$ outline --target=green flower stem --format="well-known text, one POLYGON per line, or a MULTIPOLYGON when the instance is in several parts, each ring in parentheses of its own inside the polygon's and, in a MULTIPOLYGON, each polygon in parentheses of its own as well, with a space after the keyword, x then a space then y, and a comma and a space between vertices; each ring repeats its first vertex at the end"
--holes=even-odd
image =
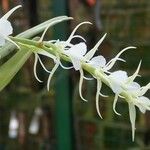
MULTIPOLYGON (((44 50, 57 57, 60 57, 60 59, 68 62, 71 62, 71 59, 67 56, 63 54, 63 50, 52 43, 44 42, 40 42, 27 39, 24 38, 10 37, 11 39, 19 44, 20 44, 29 49, 33 52, 38 52, 40 50, 44 50)), ((82 66, 83 69, 94 76, 95 77, 99 79, 109 87, 110 87, 108 76, 108 75, 97 69, 96 69, 88 64, 83 62, 81 62, 82 66)), ((124 97, 124 98, 127 102, 131 101, 132 97, 132 95, 128 93, 124 90, 120 95, 124 97)))

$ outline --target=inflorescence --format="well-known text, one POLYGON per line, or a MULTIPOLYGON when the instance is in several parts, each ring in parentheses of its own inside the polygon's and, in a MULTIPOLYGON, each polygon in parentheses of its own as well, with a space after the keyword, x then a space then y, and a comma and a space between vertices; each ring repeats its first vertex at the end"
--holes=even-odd
POLYGON ((44 37, 49 27, 49 23, 43 33, 40 39, 36 41, 24 38, 14 37, 9 36, 13 31, 11 24, 8 20, 8 17, 17 9, 21 7, 20 5, 11 10, 0 19, 0 46, 4 45, 6 40, 13 43, 20 51, 24 47, 32 51, 35 56, 34 69, 34 74, 36 79, 40 82, 43 81, 37 76, 37 72, 36 67, 39 60, 42 67, 49 75, 47 82, 47 88, 49 91, 50 82, 56 70, 60 66, 64 69, 73 69, 80 72, 79 89, 79 94, 82 100, 87 101, 82 94, 82 86, 83 80, 91 80, 95 79, 97 83, 97 89, 95 99, 96 108, 98 115, 102 118, 99 107, 99 96, 107 97, 101 93, 102 84, 107 85, 112 91, 115 95, 114 98, 113 107, 114 112, 118 115, 122 115, 116 110, 116 104, 119 97, 128 103, 129 110, 129 114, 132 130, 132 140, 134 140, 135 129, 136 111, 137 106, 141 112, 144 113, 148 110, 150 110, 150 102, 149 98, 145 97, 144 95, 150 88, 150 83, 144 86, 140 86, 139 83, 135 82, 135 78, 139 76, 139 72, 141 64, 141 60, 135 72, 130 76, 127 75, 127 72, 122 70, 112 71, 111 70, 115 63, 118 61, 126 62, 124 59, 120 58, 121 54, 130 49, 136 49, 133 46, 127 47, 119 52, 114 58, 107 62, 105 58, 101 55, 95 56, 96 52, 106 36, 106 34, 100 39, 94 47, 90 50, 87 49, 86 40, 81 36, 75 34, 77 29, 82 25, 87 24, 92 24, 89 22, 83 22, 78 25, 72 32, 68 39, 65 41, 58 40, 44 41, 44 37), (50 70, 47 69, 41 59, 40 60, 40 55, 46 56, 54 61, 54 67, 50 70), (83 41, 76 44, 72 44, 72 39, 76 38, 81 39, 83 41), (70 67, 64 66, 61 61, 63 60, 69 62, 73 65, 70 67), (83 71, 87 71, 93 78, 86 78, 83 71))

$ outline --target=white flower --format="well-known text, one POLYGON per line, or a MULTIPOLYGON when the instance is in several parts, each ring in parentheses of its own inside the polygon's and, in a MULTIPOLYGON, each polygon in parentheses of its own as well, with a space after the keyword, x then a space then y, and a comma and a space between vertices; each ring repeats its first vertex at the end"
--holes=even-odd
POLYGON ((150 83, 145 86, 141 87, 140 86, 139 84, 138 84, 133 87, 135 87, 134 90, 130 91, 129 91, 132 95, 132 96, 129 100, 128 105, 129 103, 129 108, 130 120, 132 128, 132 140, 134 141, 135 132, 135 128, 136 112, 135 107, 136 105, 143 114, 144 112, 145 114, 146 110, 150 110, 150 99, 144 96, 143 96, 147 91, 148 90, 150 89, 150 83))
MULTIPOLYGON (((53 40, 49 41, 49 43, 53 43, 55 47, 62 51, 62 53, 63 53, 71 58, 73 64, 75 69, 78 70, 79 70, 80 66, 79 60, 83 59, 82 58, 82 54, 83 56, 86 50, 87 50, 86 47, 85 43, 82 42, 78 44, 74 45, 70 43, 73 38, 80 38, 85 41, 86 40, 82 37, 78 35, 74 35, 74 34, 79 27, 80 26, 83 24, 87 24, 85 23, 92 24, 89 22, 84 22, 80 24, 73 30, 73 31, 67 40, 68 41, 53 40), (75 53, 77 52, 77 54, 75 53), (75 51, 76 49, 76 52, 75 51)), ((33 51, 35 54, 34 70, 34 74, 36 78, 39 82, 42 82, 38 77, 36 72, 36 68, 38 60, 43 68, 46 72, 50 73, 50 74, 48 78, 47 84, 47 88, 49 91, 49 87, 51 79, 53 75, 59 66, 59 64, 62 68, 66 69, 70 69, 73 67, 67 67, 63 66, 63 65, 60 60, 59 55, 58 56, 56 52, 56 56, 49 53, 45 51, 40 49, 40 50, 36 51, 38 50, 33 51), (53 60, 55 64, 52 70, 50 71, 47 70, 41 60, 39 56, 39 54, 41 54, 50 58, 53 59, 53 60)), ((46 33, 50 26, 49 24, 46 29, 44 31, 39 41, 40 42, 42 42, 46 33)))
MULTIPOLYGON (((106 59, 101 55, 93 57, 95 53, 98 48, 99 44, 101 44, 104 39, 106 35, 106 33, 99 41, 92 50, 89 51, 85 56, 85 58, 89 60, 87 64, 88 64, 95 68, 95 73, 98 73, 99 71, 103 73, 107 73, 110 74, 110 71, 109 71, 114 65, 117 60, 122 61, 126 61, 124 60, 120 58, 119 58, 121 54, 127 50, 133 48, 133 49, 136 48, 131 46, 126 48, 121 51, 112 59, 107 63, 106 64, 106 59)), ((115 72, 110 75, 110 78, 115 78, 111 80, 115 82, 111 85, 114 87, 111 89, 115 90, 119 90, 120 86, 120 83, 118 83, 115 81, 121 81, 125 78, 126 80, 127 76, 126 73, 121 71, 116 73, 115 72), (121 80, 118 80, 118 76, 119 78, 121 73, 121 80), (119 84, 117 87, 116 84, 119 84), (117 88, 119 89, 116 89, 117 88)), ((97 85, 96 100, 96 109, 98 113, 98 114, 102 119, 101 113, 100 115, 99 104, 99 97, 100 95, 104 97, 108 97, 107 96, 102 94, 100 91, 102 87, 102 83, 101 79, 100 79, 96 77, 95 77, 97 81, 97 85)), ((117 92, 115 91, 114 91, 115 93, 117 92)))
POLYGON ((128 77, 126 72, 124 71, 118 71, 114 72, 109 75, 110 85, 110 86, 115 94, 115 97, 113 105, 113 109, 116 114, 120 115, 120 114, 116 112, 115 108, 116 106, 117 100, 119 96, 124 99, 128 102, 129 110, 129 114, 132 130, 132 139, 134 142, 135 130, 136 110, 135 106, 137 106, 142 113, 144 113, 147 111, 145 110, 150 110, 150 101, 147 97, 143 96, 147 91, 149 88, 150 90, 150 83, 145 86, 141 87, 137 82, 134 82, 134 80, 138 75, 139 70, 141 65, 141 60, 135 72, 132 76, 128 77), (127 96, 128 97, 122 97, 121 94, 123 92, 125 92, 127 96))
POLYGON ((11 24, 8 20, 9 16, 17 9, 21 7, 21 5, 19 5, 15 7, 8 12, 1 18, 0 19, 0 46, 3 46, 5 44, 5 40, 7 40, 11 42, 17 46, 19 48, 17 44, 11 40, 8 36, 12 34, 13 33, 13 29, 11 24))
POLYGON ((83 98, 81 90, 82 89, 81 86, 82 88, 81 82, 84 80, 81 78, 83 71, 81 65, 81 63, 87 61, 84 59, 84 55, 85 55, 87 51, 87 47, 85 43, 84 43, 85 41, 85 40, 82 36, 78 35, 74 35, 76 31, 81 25, 86 24, 92 24, 89 22, 83 22, 81 23, 75 27, 75 28, 72 32, 69 37, 66 41, 55 40, 49 41, 49 42, 54 44, 57 48, 61 50, 62 53, 66 55, 70 58, 73 65, 74 66, 68 67, 63 66, 60 60, 60 57, 59 60, 59 64, 60 64, 62 68, 67 69, 71 69, 72 67, 76 70, 79 70, 80 72, 80 77, 79 88, 79 92, 81 99, 84 99, 82 100, 87 101, 83 98), (72 39, 74 39, 75 38, 79 38, 83 40, 84 42, 81 42, 77 44, 73 44, 71 43, 72 39))

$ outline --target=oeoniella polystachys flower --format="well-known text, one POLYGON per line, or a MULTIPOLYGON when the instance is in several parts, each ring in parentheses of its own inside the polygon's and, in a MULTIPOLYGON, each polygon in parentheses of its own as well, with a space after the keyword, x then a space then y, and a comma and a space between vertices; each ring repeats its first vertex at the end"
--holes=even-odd
MULTIPOLYGON (((36 79, 40 82, 42 82, 37 75, 37 71, 36 67, 39 60, 42 67, 49 75, 47 82, 47 88, 49 91, 50 82, 56 70, 60 66, 64 69, 73 69, 80 72, 79 89, 79 94, 82 100, 87 101, 82 94, 82 86, 83 80, 91 80, 96 79, 97 85, 97 89, 95 99, 96 108, 98 115, 102 118, 99 107, 99 96, 107 97, 101 93, 102 85, 103 84, 107 85, 112 91, 115 95, 113 106, 114 112, 118 115, 122 115, 116 111, 116 105, 118 98, 120 98, 127 102, 129 107, 129 114, 132 130, 132 140, 134 140, 135 129, 136 111, 137 106, 143 114, 146 110, 150 110, 150 102, 149 98, 145 97, 144 95, 150 88, 150 83, 145 86, 141 86, 133 80, 138 76, 141 64, 141 60, 134 74, 130 76, 127 75, 127 72, 122 70, 110 71, 117 61, 125 62, 125 59, 120 58, 121 54, 130 49, 136 49, 132 46, 123 49, 113 58, 107 62, 105 58, 101 55, 95 56, 96 52, 106 36, 106 33, 102 37, 92 49, 89 51, 85 39, 81 36, 75 34, 77 30, 81 25, 90 24, 92 23, 88 22, 79 23, 72 32, 67 40, 59 40, 44 41, 44 37, 46 33, 49 28, 53 23, 52 21, 49 25, 48 23, 42 35, 38 41, 31 40, 24 38, 8 37, 13 31, 11 24, 8 20, 8 17, 17 9, 22 6, 19 5, 11 10, 5 15, 0 19, 0 46, 4 46, 6 39, 16 45, 21 51, 22 47, 32 51, 35 56, 34 69, 34 74, 36 79), (40 58, 40 55, 46 56, 54 61, 54 66, 52 70, 48 70, 40 58), (71 63, 71 67, 67 67, 62 64, 61 60, 63 60, 71 63), (71 43, 73 38, 79 38, 81 42, 75 44, 71 43), (93 77, 89 78, 84 76, 84 70, 89 73, 93 77)), ((64 16, 59 20, 53 20, 55 24, 62 21, 72 19, 69 17, 64 16)))

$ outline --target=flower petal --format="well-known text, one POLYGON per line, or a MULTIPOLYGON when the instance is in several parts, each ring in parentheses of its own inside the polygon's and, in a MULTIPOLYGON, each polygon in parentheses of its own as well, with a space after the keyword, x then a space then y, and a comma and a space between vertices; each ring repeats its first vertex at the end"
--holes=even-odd
POLYGON ((71 60, 75 69, 75 70, 79 70, 81 67, 81 62, 80 64, 81 60, 85 60, 84 59, 83 55, 86 53, 87 49, 86 45, 84 45, 86 44, 82 42, 80 43, 75 45, 68 50, 65 50, 64 53, 65 54, 69 57, 70 57, 71 60))
POLYGON ((2 19, 0 19, 0 34, 4 36, 4 37, 9 35, 13 33, 13 29, 11 24, 8 20, 2 19))
POLYGON ((140 96, 142 97, 139 97, 140 103, 141 103, 146 106, 150 107, 150 99, 144 96, 140 96))
POLYGON ((135 107, 132 103, 128 103, 129 107, 129 115, 132 129, 132 141, 134 141, 135 133, 135 125, 136 115, 136 111, 135 107))
POLYGON ((106 63, 106 59, 101 55, 94 57, 90 60, 88 64, 89 64, 94 67, 97 68, 104 67, 106 63))
POLYGON ((107 34, 106 32, 104 35, 97 43, 85 56, 85 59, 90 60, 94 55, 98 49, 98 48, 103 41, 107 34))
POLYGON ((99 94, 101 89, 102 83, 101 81, 97 79, 97 86, 96 99, 96 109, 98 114, 102 119, 102 116, 100 112, 99 105, 99 94))
POLYGON ((129 49, 135 49, 136 47, 129 46, 131 47, 127 47, 122 50, 112 59, 108 62, 106 66, 106 70, 109 70, 113 67, 117 60, 121 60, 121 61, 123 60, 119 58, 122 53, 129 49))
POLYGON ((75 27, 71 34, 66 42, 66 43, 70 43, 76 31, 81 25, 86 24, 93 24, 90 22, 83 22, 81 23, 75 27))
POLYGON ((130 91, 136 91, 140 89, 142 87, 136 82, 131 82, 133 83, 129 84, 128 89, 130 91))
POLYGON ((50 82, 52 77, 59 66, 59 61, 57 61, 52 70, 48 78, 47 83, 47 90, 49 91, 50 82))
POLYGON ((118 70, 120 71, 116 71, 110 74, 109 76, 110 82, 109 82, 112 89, 114 93, 119 94, 121 93, 123 89, 122 88, 122 84, 126 81, 128 77, 126 72, 124 71, 118 70))
POLYGON ((7 20, 12 13, 17 9, 23 6, 19 5, 13 8, 4 15, 1 19, 6 19, 7 20))
POLYGON ((113 104, 113 108, 114 112, 118 115, 122 115, 116 111, 116 105, 118 98, 118 94, 115 94, 115 96, 113 104))
POLYGON ((36 69, 38 60, 38 55, 36 53, 35 55, 34 68, 34 75, 36 79, 40 82, 44 82, 42 81, 38 78, 36 69))
POLYGON ((82 69, 78 70, 80 71, 80 75, 79 86, 79 94, 82 100, 87 102, 87 101, 84 97, 83 99, 82 92, 82 86, 84 77, 84 73, 82 69))
POLYGON ((85 43, 84 42, 80 42, 80 43, 73 46, 69 49, 64 51, 65 54, 69 56, 76 57, 74 58, 79 58, 79 60, 82 56, 83 58, 83 54, 84 56, 87 51, 87 47, 85 43))
POLYGON ((145 86, 141 87, 141 90, 138 91, 137 95, 140 96, 144 95, 150 88, 150 83, 149 83, 145 86))
POLYGON ((40 57, 37 55, 38 57, 38 59, 43 69, 48 73, 52 72, 48 70, 47 69, 44 65, 40 57))
POLYGON ((140 61, 138 66, 135 72, 132 76, 128 77, 127 84, 129 84, 133 82, 134 80, 138 75, 141 65, 141 62, 143 61, 140 61))

